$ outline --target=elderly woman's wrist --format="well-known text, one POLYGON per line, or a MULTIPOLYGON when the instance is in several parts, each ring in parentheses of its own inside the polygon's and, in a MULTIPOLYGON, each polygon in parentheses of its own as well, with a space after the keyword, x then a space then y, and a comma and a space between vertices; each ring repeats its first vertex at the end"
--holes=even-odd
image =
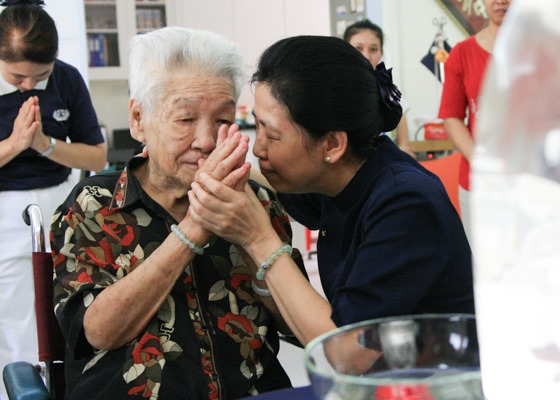
POLYGON ((181 222, 182 223, 170 225, 171 232, 188 248, 200 256, 204 253, 203 249, 209 241, 212 235, 210 232, 195 224, 189 224, 181 222))

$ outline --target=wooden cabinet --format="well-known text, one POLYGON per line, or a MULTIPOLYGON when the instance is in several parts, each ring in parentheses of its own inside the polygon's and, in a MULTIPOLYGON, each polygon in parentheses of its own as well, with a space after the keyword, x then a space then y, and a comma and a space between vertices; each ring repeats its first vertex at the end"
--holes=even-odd
POLYGON ((128 53, 128 42, 133 35, 166 26, 175 21, 169 21, 169 17, 175 15, 170 9, 171 0, 84 0, 89 72, 90 80, 118 80, 127 79, 128 53))

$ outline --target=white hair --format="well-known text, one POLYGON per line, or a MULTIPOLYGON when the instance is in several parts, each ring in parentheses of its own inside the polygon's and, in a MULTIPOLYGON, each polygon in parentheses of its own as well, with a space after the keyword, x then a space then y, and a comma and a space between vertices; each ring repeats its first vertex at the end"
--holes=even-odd
POLYGON ((224 37, 213 32, 177 27, 167 27, 147 33, 136 35, 130 40, 129 77, 130 98, 133 98, 142 105, 146 113, 151 114, 155 105, 164 94, 164 79, 174 71, 185 71, 202 72, 223 78, 231 82, 235 89, 235 101, 239 97, 244 78, 242 57, 238 46, 224 37))

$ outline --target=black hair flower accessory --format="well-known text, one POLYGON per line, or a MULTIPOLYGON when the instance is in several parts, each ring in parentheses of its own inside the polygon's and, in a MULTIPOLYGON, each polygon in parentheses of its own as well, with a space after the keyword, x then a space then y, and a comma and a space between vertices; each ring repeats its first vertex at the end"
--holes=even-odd
POLYGON ((24 5, 36 5, 41 6, 45 4, 43 0, 7 0, 0 2, 0 6, 9 7, 9 6, 24 5))
POLYGON ((400 107, 401 92, 399 90, 396 85, 394 85, 392 77, 392 68, 387 70, 385 66, 384 62, 380 62, 375 68, 375 72, 382 101, 388 109, 392 109, 396 107, 400 107))

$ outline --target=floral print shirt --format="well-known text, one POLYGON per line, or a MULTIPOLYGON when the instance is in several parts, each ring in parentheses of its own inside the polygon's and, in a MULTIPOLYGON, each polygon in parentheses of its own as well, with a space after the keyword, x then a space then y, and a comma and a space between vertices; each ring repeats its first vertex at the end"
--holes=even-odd
MULTIPOLYGON (((279 347, 277 330, 272 316, 251 288, 251 276, 236 246, 215 236, 205 249, 204 255, 198 256, 188 265, 165 302, 141 333, 125 346, 111 351, 104 351, 93 348, 84 337, 83 320, 86 309, 103 289, 124 278, 147 258, 170 233, 170 225, 178 222, 145 193, 131 170, 146 161, 136 157, 122 172, 91 176, 81 181, 53 216, 51 228, 51 240, 55 271, 55 311, 67 341, 67 351, 65 363, 68 399, 233 399, 290 386, 290 381, 276 357, 279 347)), ((270 216, 272 223, 283 240, 289 243, 291 235, 288 217, 273 193, 255 183, 250 182, 270 216)), ((292 257, 304 272, 301 256, 297 250, 292 257)))

